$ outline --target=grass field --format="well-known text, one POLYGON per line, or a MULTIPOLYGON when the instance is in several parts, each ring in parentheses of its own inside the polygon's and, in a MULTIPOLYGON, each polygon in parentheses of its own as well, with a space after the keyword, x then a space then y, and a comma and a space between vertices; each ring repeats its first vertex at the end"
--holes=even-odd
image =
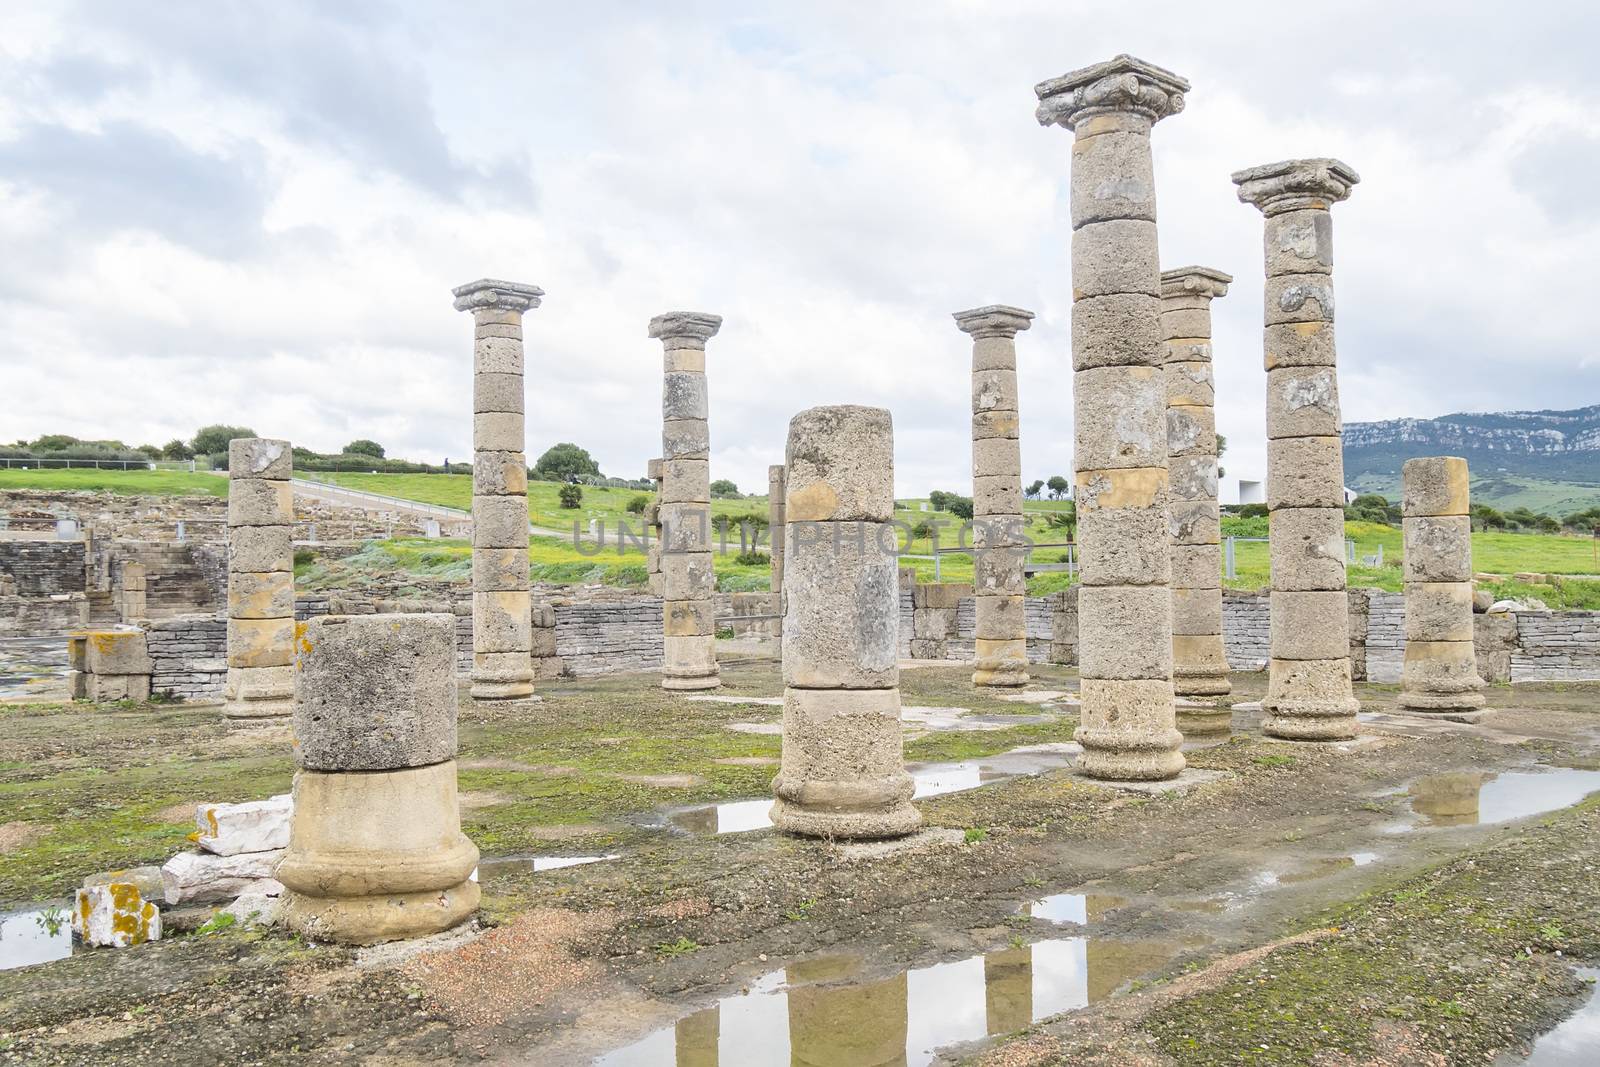
POLYGON ((104 491, 133 495, 205 495, 227 497, 227 479, 213 474, 172 471, 104 470, 84 468, 42 469, 0 469, 0 490, 15 489, 104 491))
MULTIPOLYGON (((1524 475, 1494 472, 1485 473, 1475 468, 1471 481, 1472 500, 1476 503, 1487 504, 1502 511, 1525 507, 1535 512, 1559 517, 1600 504, 1600 485, 1550 480, 1524 475)), ((1380 494, 1393 501, 1400 499, 1400 475, 1396 473, 1363 473, 1351 477, 1347 484, 1358 492, 1380 494)))

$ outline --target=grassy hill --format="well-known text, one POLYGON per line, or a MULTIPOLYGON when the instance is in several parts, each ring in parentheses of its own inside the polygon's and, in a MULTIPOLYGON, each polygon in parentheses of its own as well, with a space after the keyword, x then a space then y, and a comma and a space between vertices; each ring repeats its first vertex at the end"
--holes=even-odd
POLYGON ((101 470, 89 468, 17 469, 0 468, 0 491, 12 489, 104 491, 133 495, 207 495, 226 498, 227 493, 227 479, 213 474, 160 470, 101 470))
MULTIPOLYGON (((1472 498, 1474 502, 1488 504, 1502 511, 1525 507, 1533 511, 1558 517, 1600 505, 1600 484, 1560 481, 1509 473, 1475 473, 1472 479, 1472 498)), ((1392 472, 1370 472, 1347 475, 1346 483, 1349 487, 1363 493, 1378 493, 1393 501, 1401 499, 1401 479, 1397 470, 1392 472)))

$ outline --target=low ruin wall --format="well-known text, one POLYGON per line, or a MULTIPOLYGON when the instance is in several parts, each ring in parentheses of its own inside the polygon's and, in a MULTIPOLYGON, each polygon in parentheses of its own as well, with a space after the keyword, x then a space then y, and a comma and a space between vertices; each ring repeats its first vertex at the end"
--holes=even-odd
POLYGON ((83 541, 27 540, 0 540, 0 576, 10 577, 15 583, 14 595, 24 597, 38 597, 86 591, 86 547, 83 541))
POLYGON ((152 667, 151 692, 191 702, 222 700, 226 676, 226 619, 213 615, 189 615, 174 617, 152 623, 147 630, 148 649, 152 667))

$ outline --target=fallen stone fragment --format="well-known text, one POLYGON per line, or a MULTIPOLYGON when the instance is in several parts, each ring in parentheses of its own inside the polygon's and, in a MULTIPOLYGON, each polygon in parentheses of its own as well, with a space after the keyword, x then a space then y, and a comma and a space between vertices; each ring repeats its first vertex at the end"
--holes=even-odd
POLYGON ((73 931, 86 946, 123 948, 161 939, 161 917, 155 903, 144 900, 136 886, 126 882, 113 883, 83 887, 77 891, 71 922, 73 931))
POLYGON ((292 798, 291 794, 282 794, 265 800, 235 804, 199 805, 196 810, 197 835, 193 839, 204 851, 221 856, 231 856, 245 853, 281 850, 288 845, 292 798))
POLYGON ((277 923, 282 905, 282 894, 285 890, 282 884, 271 878, 257 884, 221 910, 222 914, 232 915, 238 924, 246 926, 270 926, 277 923))
POLYGON ((175 855, 161 870, 165 902, 170 905, 232 899, 250 889, 263 879, 271 879, 285 851, 278 849, 266 852, 243 853, 232 856, 218 856, 207 853, 186 852, 175 855))
POLYGON ((109 885, 115 883, 125 883, 133 885, 143 898, 159 902, 163 896, 164 888, 161 876, 161 868, 151 865, 103 872, 86 877, 81 884, 85 888, 109 885))

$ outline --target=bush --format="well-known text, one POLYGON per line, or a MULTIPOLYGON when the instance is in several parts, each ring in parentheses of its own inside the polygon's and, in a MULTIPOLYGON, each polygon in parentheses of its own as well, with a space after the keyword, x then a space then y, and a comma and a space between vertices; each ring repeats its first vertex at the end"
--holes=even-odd
POLYGON ((741 495, 735 483, 727 479, 719 479, 711 482, 709 488, 712 499, 738 499, 741 495))
MULTIPOLYGON (((236 438, 253 438, 258 436, 254 430, 246 427, 214 424, 197 430, 191 446, 195 453, 221 453, 226 454, 229 442, 236 438)), ((221 467, 227 467, 225 461, 221 467)))
POLYGON ((533 473, 536 478, 547 481, 564 480, 573 476, 599 476, 601 472, 598 464, 586 450, 570 442, 561 442, 546 450, 535 463, 533 473))
POLYGON ((947 502, 947 507, 950 513, 964 520, 972 520, 974 512, 972 499, 962 497, 954 497, 947 502))
POLYGON ((648 509, 651 499, 648 495, 641 494, 633 497, 626 503, 626 511, 631 514, 642 514, 648 509))
POLYGON ((583 490, 581 485, 571 483, 562 485, 558 493, 560 506, 564 509, 576 509, 581 505, 583 490))
POLYGON ((377 443, 368 439, 358 439, 346 445, 343 450, 344 454, 365 455, 380 459, 385 458, 385 449, 377 443))
POLYGON ((754 566, 769 565, 771 561, 769 554, 761 551, 752 550, 739 553, 734 559, 735 563, 746 566, 754 566))
POLYGON ((1252 518, 1266 518, 1269 514, 1269 507, 1264 503, 1251 503, 1239 506, 1236 512, 1238 517, 1247 519, 1252 518))

